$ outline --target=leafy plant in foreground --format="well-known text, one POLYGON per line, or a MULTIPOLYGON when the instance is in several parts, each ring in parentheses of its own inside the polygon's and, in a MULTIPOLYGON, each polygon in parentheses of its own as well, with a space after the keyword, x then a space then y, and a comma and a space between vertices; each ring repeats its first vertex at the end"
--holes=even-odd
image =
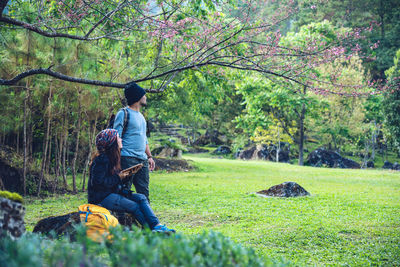
POLYGON ((126 231, 119 227, 111 229, 112 240, 101 243, 95 243, 86 237, 84 227, 77 227, 76 243, 64 237, 52 240, 36 234, 27 234, 17 241, 6 238, 0 240, 0 265, 13 266, 120 266, 271 266, 278 266, 283 264, 267 260, 257 255, 253 249, 247 248, 235 243, 228 238, 219 233, 213 232, 206 232, 193 236, 187 236, 179 234, 167 235, 134 229, 130 231, 126 231))

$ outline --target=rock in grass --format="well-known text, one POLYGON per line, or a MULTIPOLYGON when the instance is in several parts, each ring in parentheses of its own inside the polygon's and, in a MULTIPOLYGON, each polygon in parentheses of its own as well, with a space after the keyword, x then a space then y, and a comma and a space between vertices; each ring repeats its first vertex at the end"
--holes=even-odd
POLYGON ((269 189, 260 191, 256 193, 263 195, 274 197, 293 197, 306 196, 310 195, 310 193, 306 191, 303 187, 298 184, 294 182, 284 182, 284 183, 270 187, 269 189))
MULTIPOLYGON (((81 223, 79 212, 73 212, 64 215, 47 217, 39 221, 34 228, 33 232, 37 233, 41 233, 46 235, 52 237, 52 232, 58 236, 66 235, 74 239, 75 234, 76 234, 75 230, 74 225, 81 223)), ((126 226, 130 227, 133 225, 140 226, 133 216, 127 213, 123 213, 111 212, 118 220, 120 224, 126 226)))
POLYGON ((375 166, 373 161, 368 161, 366 165, 367 165, 367 168, 374 168, 375 166))
POLYGON ((179 159, 165 158, 156 157, 154 158, 155 164, 155 169, 156 171, 160 170, 164 170, 168 172, 181 171, 187 171, 193 169, 193 168, 189 163, 189 162, 183 159, 179 159))
POLYGON ((6 198, 0 197, 0 237, 7 234, 13 238, 17 238, 21 236, 25 231, 24 214, 25 216, 25 207, 20 203, 11 200, 6 198))
POLYGON ((360 164, 350 159, 343 157, 338 153, 334 151, 327 150, 323 148, 318 148, 309 154, 307 159, 306 164, 315 167, 319 167, 342 168, 347 168, 358 169, 361 167, 360 164))
MULTIPOLYGON (((263 160, 276 161, 276 157, 278 148, 276 145, 272 144, 268 145, 263 144, 261 145, 253 146, 247 149, 240 152, 236 155, 237 158, 247 160, 263 160)), ((284 142, 281 142, 279 153, 279 162, 288 162, 290 161, 289 154, 289 144, 284 142)))
POLYGON ((80 217, 78 212, 73 212, 68 214, 57 216, 53 216, 45 218, 39 221, 36 225, 33 230, 34 233, 40 233, 48 235, 52 232, 58 235, 67 235, 72 237, 75 235, 75 231, 73 225, 80 223, 80 217))
POLYGON ((385 161, 383 166, 381 167, 384 169, 392 169, 393 167, 393 163, 389 162, 390 161, 385 161))
POLYGON ((400 164, 397 162, 395 162, 392 167, 392 170, 398 170, 399 172, 400 168, 400 164))
POLYGON ((231 149, 228 146, 222 145, 217 148, 217 149, 212 152, 212 154, 217 155, 226 155, 231 153, 231 149))

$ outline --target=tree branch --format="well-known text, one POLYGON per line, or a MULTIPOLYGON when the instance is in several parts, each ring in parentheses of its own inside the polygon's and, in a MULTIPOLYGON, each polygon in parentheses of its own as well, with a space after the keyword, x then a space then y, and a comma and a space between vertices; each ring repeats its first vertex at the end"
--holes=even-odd
POLYGON ((96 40, 103 38, 104 38, 104 36, 100 37, 96 37, 90 38, 82 36, 72 35, 63 33, 51 32, 45 31, 35 26, 35 25, 14 19, 6 17, 0 17, 0 22, 2 22, 8 24, 22 27, 30 31, 36 32, 37 33, 43 36, 53 38, 68 38, 76 40, 83 40, 87 41, 96 40))
MULTIPOLYGON (((4 79, 0 79, 0 85, 14 85, 21 80, 27 77, 31 76, 44 74, 58 79, 70 82, 99 86, 118 88, 124 88, 127 83, 121 83, 107 82, 96 80, 91 80, 74 77, 70 76, 57 72, 53 71, 49 68, 39 68, 37 69, 33 69, 23 72, 19 74, 13 78, 8 80, 4 79)), ((304 84, 294 78, 287 76, 268 70, 264 69, 259 66, 255 65, 254 67, 247 65, 243 66, 239 65, 235 65, 234 62, 207 61, 203 63, 191 64, 181 67, 172 69, 156 75, 151 76, 147 76, 143 78, 130 81, 131 82, 140 82, 157 79, 168 75, 180 72, 186 70, 190 69, 197 68, 209 65, 214 65, 236 69, 243 70, 248 70, 255 71, 260 73, 267 74, 279 77, 295 82, 299 84, 304 85, 304 84)), ((153 92, 160 92, 160 88, 156 90, 150 90, 153 92)), ((171 76, 174 77, 175 75, 171 76)))
POLYGON ((126 5, 126 1, 125 1, 121 3, 115 9, 104 15, 102 19, 101 19, 86 33, 85 38, 88 38, 91 33, 103 22, 107 19, 108 19, 115 13, 121 9, 126 5))
POLYGON ((44 74, 65 81, 78 83, 92 85, 109 87, 120 88, 124 88, 125 84, 109 82, 100 81, 96 80, 92 80, 84 79, 68 76, 58 72, 53 71, 49 68, 40 68, 36 69, 32 69, 21 73, 16 76, 10 80, 0 79, 0 85, 14 85, 21 80, 25 78, 30 76, 44 74))

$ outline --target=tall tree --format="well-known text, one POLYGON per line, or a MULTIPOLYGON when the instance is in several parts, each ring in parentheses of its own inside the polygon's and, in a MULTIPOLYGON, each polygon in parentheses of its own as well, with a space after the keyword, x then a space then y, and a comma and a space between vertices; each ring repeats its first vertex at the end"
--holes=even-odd
POLYGON ((394 66, 387 70, 386 74, 388 77, 388 81, 389 87, 394 89, 386 93, 383 105, 384 109, 385 123, 390 133, 391 138, 395 146, 398 150, 399 155, 400 153, 400 62, 400 48, 395 55, 394 60, 394 66))

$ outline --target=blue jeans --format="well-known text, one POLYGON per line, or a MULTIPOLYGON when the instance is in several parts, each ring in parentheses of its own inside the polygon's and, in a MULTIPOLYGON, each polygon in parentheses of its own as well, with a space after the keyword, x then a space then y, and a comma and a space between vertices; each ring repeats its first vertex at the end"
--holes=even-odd
POLYGON ((125 197, 118 194, 112 193, 109 195, 98 204, 109 210, 119 212, 127 212, 133 215, 141 225, 150 227, 151 230, 160 222, 152 210, 147 199, 144 195, 140 194, 132 193, 125 197))

